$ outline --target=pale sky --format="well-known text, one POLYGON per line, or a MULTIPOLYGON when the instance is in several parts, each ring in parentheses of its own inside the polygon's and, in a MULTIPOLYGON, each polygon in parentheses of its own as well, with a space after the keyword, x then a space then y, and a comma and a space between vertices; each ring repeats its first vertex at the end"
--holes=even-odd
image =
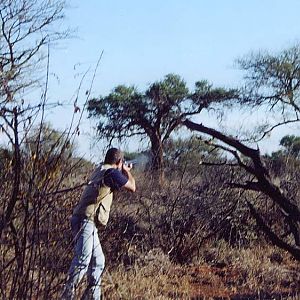
MULTIPOLYGON (((191 89, 195 81, 206 79, 216 86, 234 87, 241 83, 241 74, 234 66, 234 60, 251 52, 261 50, 277 51, 298 42, 300 37, 300 23, 299 19, 300 1, 296 0, 168 0, 161 1, 120 0, 72 0, 66 14, 66 19, 63 25, 77 28, 76 38, 66 41, 51 49, 50 66, 52 74, 49 89, 49 101, 58 100, 66 104, 65 108, 48 115, 54 127, 62 129, 67 126, 72 114, 73 96, 84 73, 91 68, 84 79, 78 101, 81 108, 86 99, 84 92, 89 89, 93 72, 101 52, 105 51, 96 74, 91 96, 107 95, 117 84, 135 85, 143 91, 150 83, 162 79, 167 73, 175 73, 183 77, 191 89)), ((81 125, 83 135, 79 137, 80 153, 93 159, 95 150, 90 149, 91 141, 88 135, 93 133, 94 120, 88 120, 84 114, 81 125)), ((272 143, 278 143, 278 132, 276 137, 272 143)))

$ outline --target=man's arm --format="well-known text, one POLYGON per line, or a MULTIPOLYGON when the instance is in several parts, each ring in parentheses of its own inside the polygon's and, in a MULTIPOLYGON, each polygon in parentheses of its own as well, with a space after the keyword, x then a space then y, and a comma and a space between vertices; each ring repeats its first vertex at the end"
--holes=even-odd
POLYGON ((136 187, 135 180, 130 171, 132 167, 131 166, 127 166, 124 164, 123 163, 122 170, 123 174, 128 178, 128 180, 126 184, 123 187, 130 191, 134 192, 136 191, 136 187))

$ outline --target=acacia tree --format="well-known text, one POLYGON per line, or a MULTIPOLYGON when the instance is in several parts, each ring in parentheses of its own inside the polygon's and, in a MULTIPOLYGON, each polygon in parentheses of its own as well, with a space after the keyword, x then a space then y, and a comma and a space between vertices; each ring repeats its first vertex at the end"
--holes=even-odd
MULTIPOLYGON (((228 184, 232 187, 251 191, 260 195, 262 194, 272 201, 277 208, 280 215, 280 220, 284 226, 277 226, 279 220, 271 222, 263 213, 258 205, 248 200, 246 201, 251 214, 255 219, 259 227, 274 244, 290 253, 298 260, 300 260, 300 204, 297 198, 297 193, 291 193, 283 186, 276 182, 271 170, 266 163, 258 148, 254 148, 247 145, 235 137, 229 136, 219 131, 201 124, 197 124, 188 119, 183 122, 189 129, 203 133, 208 135, 221 143, 211 142, 215 147, 226 151, 231 154, 237 168, 241 168, 249 174, 248 178, 243 182, 229 182, 228 184)), ((299 121, 300 103, 300 47, 296 46, 283 51, 276 55, 272 55, 268 53, 253 55, 244 59, 239 61, 240 65, 246 72, 246 85, 241 97, 243 104, 249 104, 256 108, 263 107, 268 110, 270 114, 276 112, 280 120, 276 123, 266 124, 263 128, 262 137, 264 137, 276 127, 289 123, 299 121)), ((290 178, 288 183, 295 188, 298 187, 298 178, 290 178)), ((289 145, 294 139, 282 139, 283 145, 289 145)), ((233 166, 232 160, 229 162, 233 166)))
POLYGON ((134 87, 129 87, 122 85, 118 86, 107 96, 91 99, 88 103, 88 110, 91 116, 98 119, 98 133, 100 138, 105 138, 112 141, 115 138, 122 139, 126 137, 131 137, 135 135, 139 135, 148 137, 150 142, 152 155, 152 165, 153 169, 158 171, 161 180, 163 177, 163 164, 164 144, 170 137, 171 133, 180 127, 182 120, 189 116, 199 114, 202 110, 212 108, 215 104, 224 103, 235 98, 236 94, 236 90, 226 90, 222 88, 214 88, 206 81, 200 81, 195 83, 195 90, 190 92, 184 80, 180 76, 172 74, 167 74, 163 80, 152 83, 145 92, 141 93, 134 87))

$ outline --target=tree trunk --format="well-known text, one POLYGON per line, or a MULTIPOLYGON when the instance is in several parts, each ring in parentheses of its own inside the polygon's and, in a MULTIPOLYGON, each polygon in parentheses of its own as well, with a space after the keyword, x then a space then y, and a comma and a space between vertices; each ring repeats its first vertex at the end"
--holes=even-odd
POLYGON ((157 177, 158 180, 161 185, 164 183, 164 178, 165 180, 164 174, 164 170, 163 151, 163 147, 162 142, 160 137, 158 133, 154 134, 150 137, 151 143, 152 160, 151 167, 155 177, 157 177))

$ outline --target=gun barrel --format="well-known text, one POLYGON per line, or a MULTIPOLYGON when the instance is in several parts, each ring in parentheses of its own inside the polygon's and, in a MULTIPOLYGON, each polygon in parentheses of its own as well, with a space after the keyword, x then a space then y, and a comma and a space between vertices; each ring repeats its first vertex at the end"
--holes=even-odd
POLYGON ((130 160, 126 161, 127 166, 128 165, 133 164, 134 165, 138 163, 138 160, 136 159, 132 159, 134 160, 130 160))

